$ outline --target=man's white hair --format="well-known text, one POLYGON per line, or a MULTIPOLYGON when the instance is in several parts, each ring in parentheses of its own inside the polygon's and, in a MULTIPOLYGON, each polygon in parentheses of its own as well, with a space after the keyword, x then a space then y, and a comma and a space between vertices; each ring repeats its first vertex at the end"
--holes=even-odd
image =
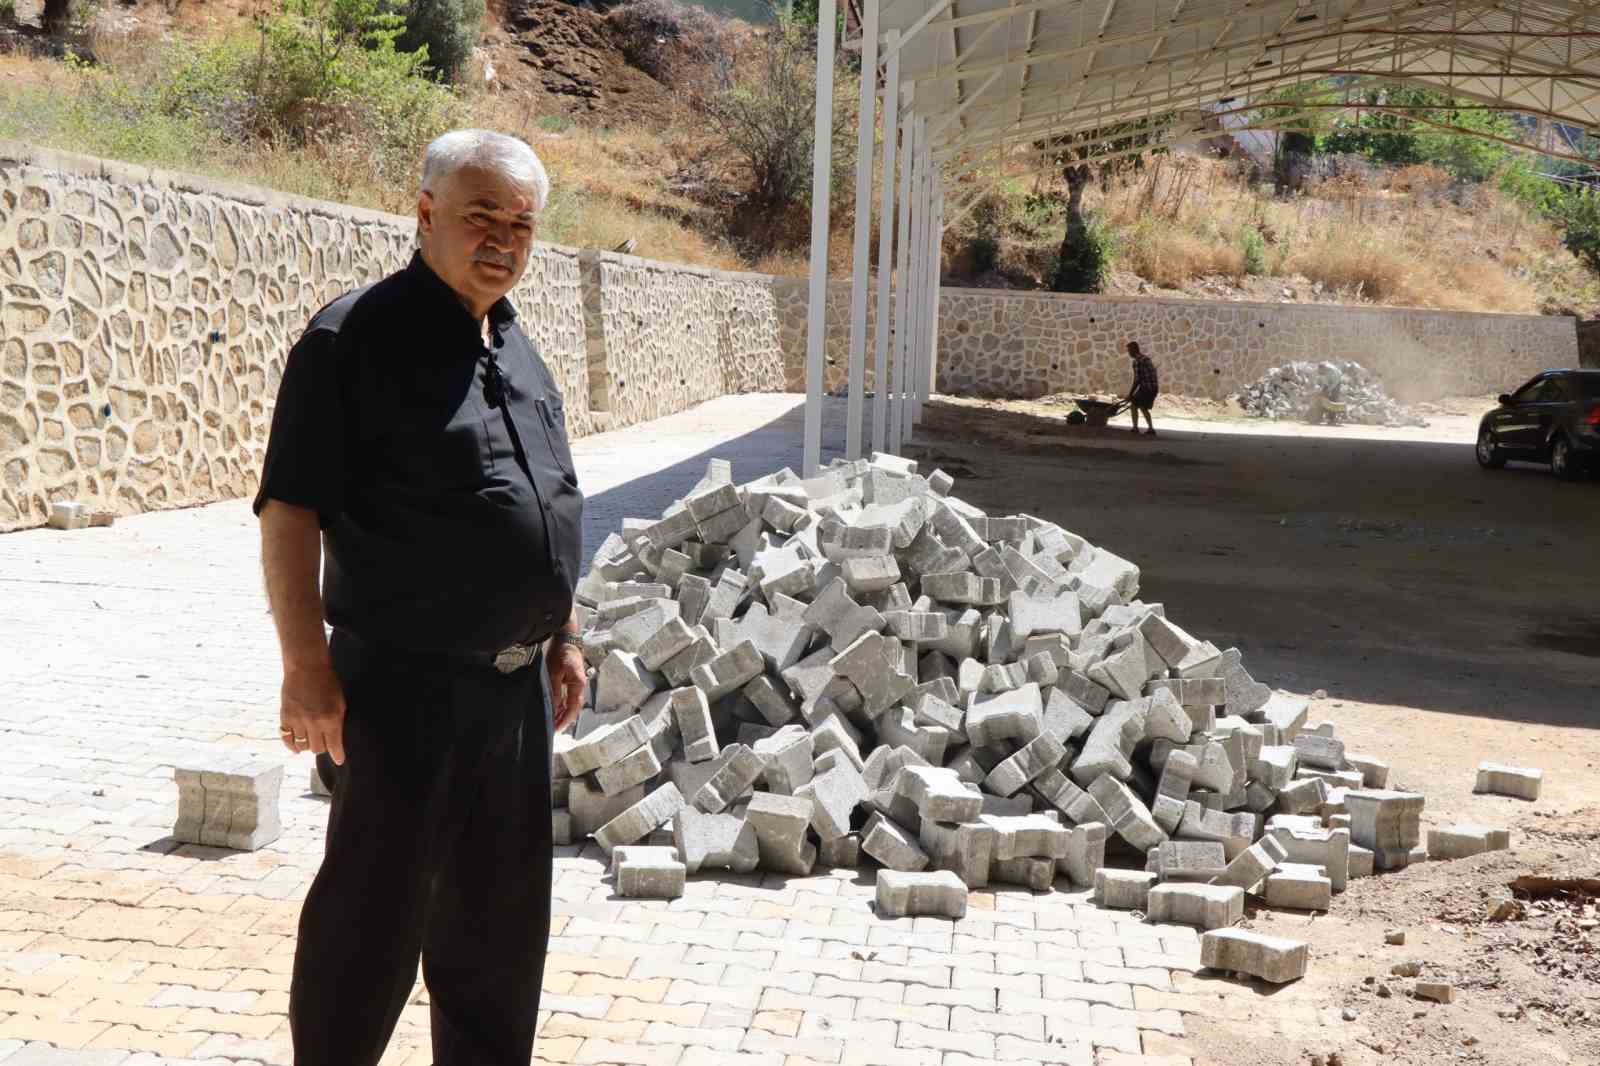
POLYGON ((532 148, 519 138, 483 129, 458 129, 441 135, 429 144, 425 153, 421 183, 421 191, 434 192, 442 181, 461 168, 470 166, 500 171, 531 192, 536 211, 542 211, 548 199, 550 183, 542 163, 532 148))

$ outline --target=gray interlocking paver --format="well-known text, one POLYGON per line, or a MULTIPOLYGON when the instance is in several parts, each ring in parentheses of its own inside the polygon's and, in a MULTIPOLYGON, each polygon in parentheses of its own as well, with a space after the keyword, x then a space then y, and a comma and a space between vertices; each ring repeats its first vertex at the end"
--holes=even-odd
MULTIPOLYGON (((0 970, 23 988, 0 1019, 0 1066, 191 1066, 292 1061, 285 1011, 299 905, 321 858, 327 801, 306 789, 309 762, 276 746, 278 655, 260 587, 258 533, 246 500, 121 519, 114 527, 63 534, 43 530, 0 536, 0 630, 8 633, 8 655, 0 658, 0 731, 0 868, 13 911, 0 943, 0 970), (171 766, 220 746, 284 762, 281 837, 253 854, 179 845, 168 839, 177 800, 171 766), (51 1001, 62 990, 149 1013, 124 1027, 63 1014, 51 1001), (115 639, 85 643, 84 633, 115 634, 115 639)), ((1079 1061, 1094 1006, 1126 1013, 1108 1017, 1096 1045, 1137 1052, 1138 1028, 1151 1028, 1129 989, 1171 995, 1171 972, 1198 967, 1198 942, 1107 919, 1061 879, 1047 896, 974 890, 966 918, 881 921, 872 914, 872 879, 827 869, 805 878, 758 873, 691 878, 679 901, 612 901, 602 853, 593 843, 557 848, 551 941, 538 1057, 555 1062, 770 1063, 786 1056, 822 1062, 1079 1061), (1038 1059, 1038 1017, 1059 1059, 1038 1059)), ((731 396, 657 422, 575 442, 576 463, 587 494, 584 559, 627 517, 657 515, 701 480, 709 455, 730 457, 736 482, 800 463, 798 396, 731 396)), ((419 984, 397 1027, 384 1066, 429 1063, 427 991, 419 984)), ((828 402, 825 440, 842 439, 842 404, 828 402)))

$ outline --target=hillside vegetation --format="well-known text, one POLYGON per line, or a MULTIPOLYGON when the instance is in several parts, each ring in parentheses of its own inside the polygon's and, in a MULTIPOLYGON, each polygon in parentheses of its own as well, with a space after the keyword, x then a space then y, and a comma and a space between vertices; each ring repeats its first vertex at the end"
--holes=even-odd
MULTIPOLYGON (((521 135, 544 157, 555 185, 540 236, 556 243, 604 248, 628 245, 639 255, 731 269, 803 274, 808 236, 815 27, 791 19, 754 27, 663 0, 634 0, 602 13, 547 0, 375 0, 290 0, 265 12, 236 0, 183 4, 146 0, 112 10, 69 4, 69 17, 46 34, 14 3, 0 2, 0 92, 0 136, 96 155, 204 173, 400 213, 411 211, 421 149, 439 131, 469 122, 521 135)), ((1293 182, 1236 154, 1154 154, 1090 180, 1076 204, 1096 264, 1086 288, 1215 298, 1374 303, 1427 307, 1593 315, 1600 305, 1596 273, 1572 248, 1600 264, 1600 211, 1586 192, 1568 193, 1535 175, 1526 155, 1460 137, 1357 124, 1318 130, 1300 145, 1314 165, 1293 182)), ((1057 288, 1070 198, 1063 177, 991 169, 976 173, 965 192, 992 189, 945 237, 944 265, 947 284, 1057 288)), ((848 272, 857 72, 844 52, 835 89, 832 270, 848 272)))

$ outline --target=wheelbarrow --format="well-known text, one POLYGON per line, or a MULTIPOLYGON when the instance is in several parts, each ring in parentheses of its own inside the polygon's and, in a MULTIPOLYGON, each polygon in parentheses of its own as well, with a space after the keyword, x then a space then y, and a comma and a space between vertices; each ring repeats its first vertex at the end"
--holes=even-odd
POLYGON ((1074 403, 1083 416, 1084 423, 1091 426, 1105 426, 1110 419, 1127 408, 1129 401, 1110 402, 1088 399, 1075 399, 1074 403))
POLYGON ((1310 400, 1304 421, 1314 425, 1319 425, 1325 422, 1332 425, 1338 425, 1346 420, 1348 406, 1346 402, 1333 401, 1320 394, 1314 394, 1310 400))

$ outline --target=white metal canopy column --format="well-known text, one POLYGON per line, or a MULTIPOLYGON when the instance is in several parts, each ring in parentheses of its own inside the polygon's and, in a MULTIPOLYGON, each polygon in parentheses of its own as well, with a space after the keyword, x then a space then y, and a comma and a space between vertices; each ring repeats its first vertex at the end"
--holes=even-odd
POLYGON ((889 55, 884 80, 884 148, 881 178, 874 360, 874 383, 872 449, 881 452, 886 448, 886 426, 889 383, 889 350, 892 315, 892 280, 894 265, 894 199, 897 158, 905 158, 896 149, 902 127, 898 113, 899 56, 898 52, 899 30, 892 30, 885 36, 889 55))
MULTIPOLYGON (((893 286, 894 335, 891 358, 892 362, 889 402, 888 451, 899 451, 901 436, 901 409, 900 390, 903 380, 904 357, 909 315, 908 285, 910 269, 910 220, 912 173, 916 156, 916 125, 908 121, 902 127, 901 161, 899 169, 898 215, 895 230, 896 253, 893 286)), ((914 100, 913 90, 907 90, 908 104, 914 100)))
MULTIPOLYGON (((854 215, 854 241, 851 289, 851 322, 848 375, 846 458, 853 460, 861 457, 862 418, 865 383, 865 354, 871 208, 871 177, 874 147, 879 0, 863 0, 862 27, 862 45, 854 215)), ((874 384, 882 389, 881 379, 874 384)))
POLYGON ((807 336, 807 398, 804 415, 803 468, 806 477, 814 476, 820 465, 822 402, 826 333, 826 299, 832 116, 832 94, 834 55, 835 0, 818 0, 818 26, 817 71, 815 107, 809 293, 807 336))

